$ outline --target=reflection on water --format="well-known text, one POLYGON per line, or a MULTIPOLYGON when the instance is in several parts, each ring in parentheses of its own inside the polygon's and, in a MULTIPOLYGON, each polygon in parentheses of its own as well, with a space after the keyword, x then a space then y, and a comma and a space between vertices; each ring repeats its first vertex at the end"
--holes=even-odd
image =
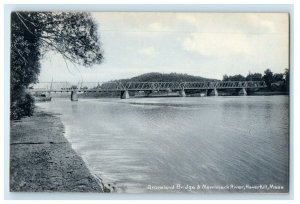
MULTIPOLYGON (((46 110, 61 114, 62 121, 66 127, 66 135, 73 147, 83 158, 93 173, 101 177, 107 182, 115 184, 120 192, 158 192, 147 189, 148 185, 157 186, 170 186, 178 184, 195 186, 204 184, 212 186, 225 185, 249 185, 270 184, 283 186, 286 193, 288 185, 288 96, 277 96, 259 97, 249 96, 247 97, 214 97, 192 98, 144 98, 123 100, 117 99, 81 99, 77 102, 72 102, 66 99, 55 99, 51 102, 38 104, 46 110)), ((183 191, 175 189, 171 192, 183 191)), ((204 190, 192 190, 198 192, 204 190)))

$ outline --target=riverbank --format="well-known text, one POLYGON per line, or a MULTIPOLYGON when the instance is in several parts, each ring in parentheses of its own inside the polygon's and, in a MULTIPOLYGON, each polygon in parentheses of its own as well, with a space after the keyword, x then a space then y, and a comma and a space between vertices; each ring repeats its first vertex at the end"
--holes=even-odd
POLYGON ((19 121, 11 121, 10 144, 10 191, 15 192, 111 192, 110 188, 104 185, 101 179, 95 178, 89 171, 81 157, 77 155, 67 140, 64 136, 64 127, 59 118, 51 114, 37 110, 35 114, 31 117, 23 119, 19 121))
POLYGON ((259 92, 255 92, 248 95, 257 96, 266 96, 281 95, 289 95, 289 92, 275 91, 263 91, 259 92))

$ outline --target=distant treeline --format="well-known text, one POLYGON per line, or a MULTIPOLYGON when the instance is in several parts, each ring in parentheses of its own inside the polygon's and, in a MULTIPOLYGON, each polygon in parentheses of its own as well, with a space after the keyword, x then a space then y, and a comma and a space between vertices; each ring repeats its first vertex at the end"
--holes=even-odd
POLYGON ((263 75, 259 73, 249 73, 246 77, 240 74, 234 75, 232 76, 224 75, 222 80, 225 81, 265 81, 268 90, 277 91, 284 91, 288 92, 289 90, 289 69, 285 69, 284 73, 274 73, 269 69, 268 69, 264 71, 264 75, 263 75))
POLYGON ((211 79, 198 76, 194 76, 186 74, 174 73, 167 74, 155 72, 150 72, 152 73, 148 73, 137 76, 129 79, 125 79, 115 80, 115 81, 124 83, 129 82, 175 82, 186 81, 190 82, 199 81, 210 81, 215 79, 211 79))

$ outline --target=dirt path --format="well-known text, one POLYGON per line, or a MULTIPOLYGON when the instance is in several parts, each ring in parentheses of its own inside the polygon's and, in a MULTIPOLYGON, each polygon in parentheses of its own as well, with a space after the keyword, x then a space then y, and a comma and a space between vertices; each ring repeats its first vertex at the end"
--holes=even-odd
POLYGON ((39 111, 29 118, 25 118, 20 121, 15 121, 11 122, 10 155, 10 191, 15 192, 109 192, 109 189, 105 187, 101 181, 92 176, 82 159, 76 153, 63 135, 64 127, 59 118, 50 114, 39 111))

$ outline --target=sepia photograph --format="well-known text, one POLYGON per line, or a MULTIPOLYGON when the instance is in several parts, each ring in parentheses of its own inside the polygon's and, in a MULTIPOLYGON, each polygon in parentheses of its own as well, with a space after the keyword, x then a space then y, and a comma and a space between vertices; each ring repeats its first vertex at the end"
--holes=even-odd
POLYGON ((290 99, 290 13, 232 12, 115 12, 28 11, 16 10, 10 13, 10 119, 9 160, 9 192, 83 192, 125 194, 250 194, 288 194, 290 190, 290 99))

